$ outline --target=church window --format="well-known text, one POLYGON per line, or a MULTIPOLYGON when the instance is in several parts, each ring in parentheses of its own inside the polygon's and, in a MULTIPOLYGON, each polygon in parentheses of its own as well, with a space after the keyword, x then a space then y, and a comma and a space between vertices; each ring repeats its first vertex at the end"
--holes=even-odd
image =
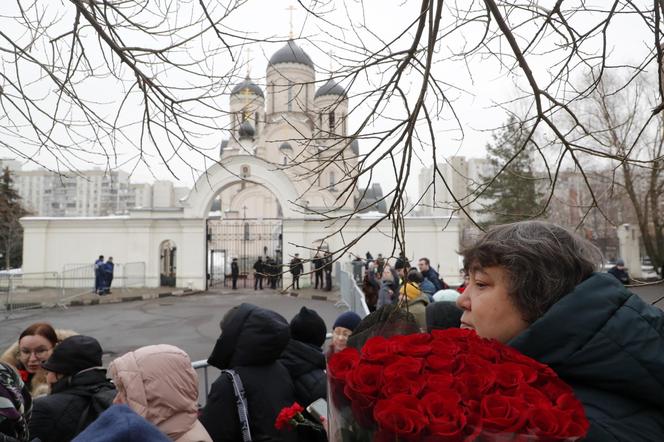
POLYGON ((335 114, 334 112, 330 112, 329 115, 329 128, 331 135, 334 131, 335 125, 335 114))
POLYGON ((292 110, 293 90, 293 85, 292 81, 289 80, 288 83, 288 111, 291 112, 292 110))
POLYGON ((249 166, 242 166, 242 172, 241 177, 244 179, 248 178, 250 173, 250 171, 249 166))
POLYGON ((336 187, 335 173, 336 172, 332 171, 330 173, 330 189, 331 191, 335 191, 336 190, 335 185, 336 187))
POLYGON ((319 113, 319 127, 321 131, 323 128, 323 113, 319 113))
POLYGON ((287 160, 288 160, 286 156, 284 156, 283 159, 283 165, 286 166, 287 164, 287 160))
POLYGON ((275 83, 271 82, 269 88, 269 96, 271 103, 271 113, 274 113, 275 111, 275 98, 274 94, 275 94, 274 88, 274 84, 275 83))
POLYGON ((244 239, 245 241, 250 240, 250 227, 249 223, 244 222, 244 239))
POLYGON ((259 125, 260 120, 260 116, 258 111, 255 112, 255 118, 254 116, 255 125, 254 123, 256 135, 258 135, 259 125))

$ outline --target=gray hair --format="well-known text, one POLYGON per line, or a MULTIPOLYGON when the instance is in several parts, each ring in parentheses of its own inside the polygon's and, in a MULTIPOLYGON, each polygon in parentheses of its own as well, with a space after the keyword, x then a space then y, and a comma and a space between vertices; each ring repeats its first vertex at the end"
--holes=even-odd
POLYGON ((508 288, 510 297, 526 322, 532 323, 563 297, 572 291, 574 287, 590 276, 602 261, 602 255, 598 248, 588 241, 562 227, 551 223, 539 221, 525 221, 516 223, 497 226, 491 229, 472 246, 461 251, 464 258, 464 269, 471 272, 476 269, 497 266, 504 268, 508 274, 508 288))

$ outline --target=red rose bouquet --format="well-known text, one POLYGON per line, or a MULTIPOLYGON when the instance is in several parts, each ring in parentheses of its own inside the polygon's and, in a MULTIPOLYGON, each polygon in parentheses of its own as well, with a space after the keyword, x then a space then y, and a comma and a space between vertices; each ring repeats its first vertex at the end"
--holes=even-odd
POLYGON ((459 329, 435 330, 430 334, 417 334, 386 337, 376 336, 368 339, 362 349, 348 348, 331 356, 328 363, 330 415, 329 436, 331 441, 428 441, 432 442, 481 441, 573 441, 584 437, 589 427, 582 405, 575 397, 571 388, 561 380, 551 368, 523 355, 511 347, 478 337, 474 331, 459 329))

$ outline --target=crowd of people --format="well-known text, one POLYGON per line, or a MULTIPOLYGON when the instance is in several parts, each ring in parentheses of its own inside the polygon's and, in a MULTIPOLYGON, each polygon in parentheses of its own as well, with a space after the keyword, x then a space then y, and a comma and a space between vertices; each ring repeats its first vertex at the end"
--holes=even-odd
POLYGON ((82 442, 127 440, 196 442, 253 440, 278 441, 326 441, 325 432, 307 428, 286 431, 276 430, 274 421, 280 410, 297 402, 305 406, 327 396, 326 357, 349 346, 362 347, 357 338, 377 330, 384 311, 401 312, 422 331, 455 327, 473 330, 480 336, 506 344, 552 369, 572 389, 583 406, 590 425, 587 441, 660 441, 664 430, 664 313, 630 292, 613 276, 596 272, 598 250, 588 241, 554 224, 531 221, 495 227, 463 252, 465 281, 458 290, 440 289, 430 296, 422 286, 444 284, 425 258, 418 260, 418 269, 411 268, 403 255, 393 262, 366 264, 376 276, 381 265, 381 282, 376 303, 383 298, 383 304, 363 319, 351 311, 340 314, 332 326, 332 342, 325 348, 327 325, 316 311, 303 307, 289 322, 276 312, 246 302, 226 312, 220 323, 220 334, 207 362, 221 371, 200 411, 198 405, 198 380, 188 355, 177 347, 162 344, 138 348, 112 361, 106 370, 102 365, 102 349, 97 339, 39 323, 26 328, 0 359, 0 441, 82 442))

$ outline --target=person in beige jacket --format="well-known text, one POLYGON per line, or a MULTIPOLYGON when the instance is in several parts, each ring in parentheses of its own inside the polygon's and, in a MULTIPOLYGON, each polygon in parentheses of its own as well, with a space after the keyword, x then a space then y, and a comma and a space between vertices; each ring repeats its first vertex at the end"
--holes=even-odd
POLYGON ((141 416, 155 425, 165 434, 175 442, 212 442, 211 438, 197 418, 198 379, 189 357, 184 351, 174 346, 162 344, 143 347, 115 359, 109 366, 109 373, 115 384, 118 392, 114 403, 124 403, 141 416))

